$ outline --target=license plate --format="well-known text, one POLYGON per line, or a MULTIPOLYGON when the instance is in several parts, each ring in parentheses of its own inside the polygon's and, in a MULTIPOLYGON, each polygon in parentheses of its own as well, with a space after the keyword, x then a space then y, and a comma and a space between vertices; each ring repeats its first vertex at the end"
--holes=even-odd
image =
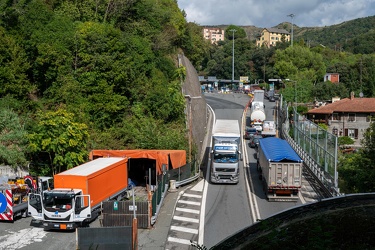
POLYGON ((60 229, 62 229, 66 230, 67 227, 66 224, 60 224, 60 229))

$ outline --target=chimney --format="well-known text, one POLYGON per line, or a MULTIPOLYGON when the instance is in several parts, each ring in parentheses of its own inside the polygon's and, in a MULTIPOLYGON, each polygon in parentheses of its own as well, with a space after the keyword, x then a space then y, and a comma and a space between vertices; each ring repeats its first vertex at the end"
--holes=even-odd
POLYGON ((350 95, 350 99, 353 100, 355 98, 354 95, 354 91, 352 91, 350 95))

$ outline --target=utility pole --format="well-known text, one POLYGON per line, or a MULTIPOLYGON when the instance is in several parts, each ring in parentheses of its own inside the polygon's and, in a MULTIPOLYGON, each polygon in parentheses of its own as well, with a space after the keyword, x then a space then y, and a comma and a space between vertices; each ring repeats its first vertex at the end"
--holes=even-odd
POLYGON ((232 87, 233 89, 234 75, 234 32, 236 32, 236 30, 234 29, 229 30, 232 32, 232 87))
POLYGON ((294 23, 293 25, 293 20, 295 16, 295 14, 291 14, 287 15, 287 16, 291 17, 292 21, 291 34, 291 46, 293 46, 293 29, 294 23))

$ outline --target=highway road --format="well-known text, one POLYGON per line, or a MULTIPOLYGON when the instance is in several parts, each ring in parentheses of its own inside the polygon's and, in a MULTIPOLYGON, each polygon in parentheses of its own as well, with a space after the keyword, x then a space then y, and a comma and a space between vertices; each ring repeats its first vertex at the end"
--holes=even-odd
MULTIPOLYGON (((294 202, 268 202, 262 188, 262 183, 259 179, 256 169, 256 153, 255 149, 248 147, 248 140, 243 140, 243 162, 241 163, 240 182, 236 185, 222 185, 206 183, 207 187, 207 193, 205 205, 204 234, 203 245, 209 248, 228 237, 241 230, 253 224, 258 220, 263 219, 282 211, 302 204, 302 201, 294 202)), ((205 96, 207 102, 212 108, 215 114, 215 119, 234 119, 239 121, 243 126, 250 125, 249 115, 251 114, 249 109, 246 113, 245 108, 250 99, 248 95, 233 93, 228 94, 212 93, 206 93, 205 96)), ((265 98, 266 120, 274 120, 276 102, 270 102, 265 98)))

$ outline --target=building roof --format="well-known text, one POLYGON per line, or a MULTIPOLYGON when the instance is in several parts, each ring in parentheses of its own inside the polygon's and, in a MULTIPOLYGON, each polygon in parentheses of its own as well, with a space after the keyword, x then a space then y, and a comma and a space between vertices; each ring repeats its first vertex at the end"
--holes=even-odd
POLYGON ((288 34, 289 36, 289 32, 284 29, 272 28, 263 28, 266 29, 268 31, 272 33, 275 33, 288 34))
POLYGON ((318 108, 312 109, 308 111, 308 114, 321 114, 344 113, 375 113, 375 98, 346 98, 335 102, 318 108))

